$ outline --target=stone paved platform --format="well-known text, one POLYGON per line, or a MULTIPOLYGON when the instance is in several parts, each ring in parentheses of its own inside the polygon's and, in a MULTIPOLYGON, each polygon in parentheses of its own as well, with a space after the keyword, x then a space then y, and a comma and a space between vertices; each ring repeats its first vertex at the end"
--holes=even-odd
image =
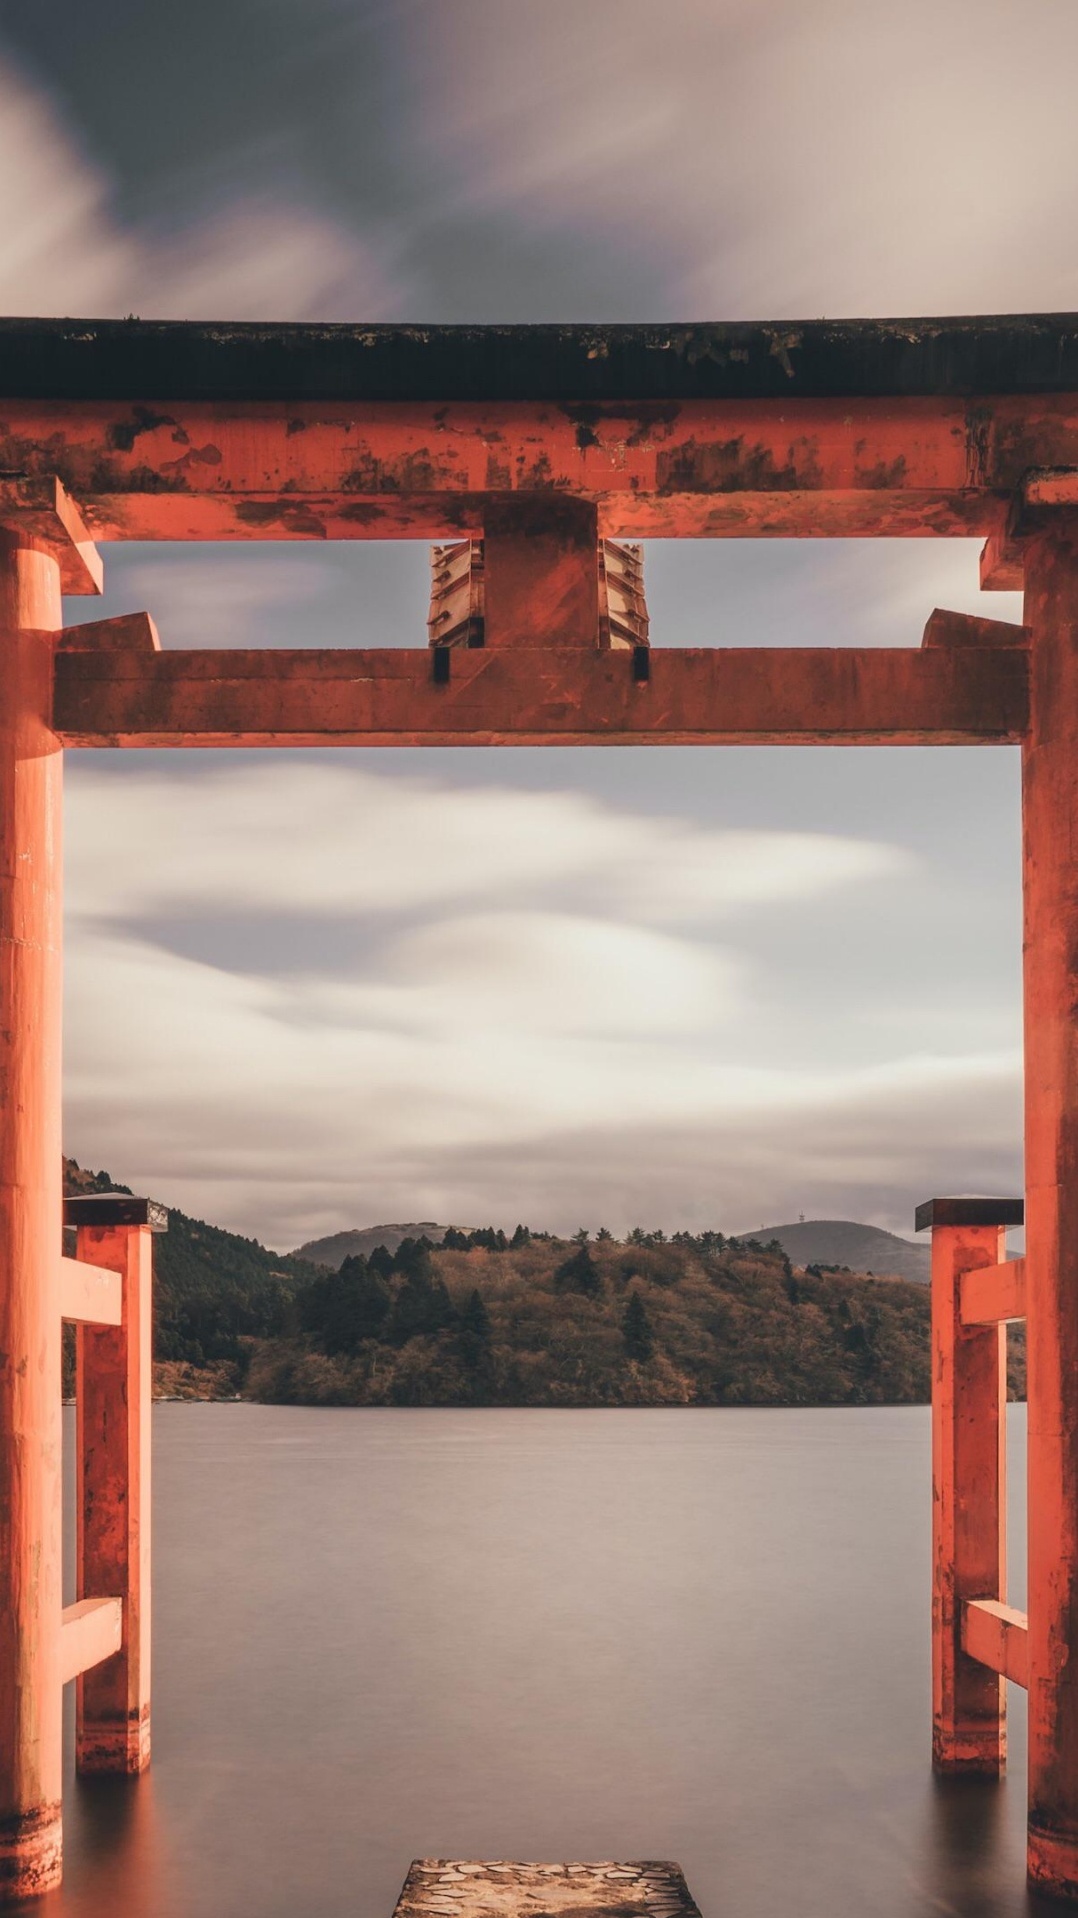
POLYGON ((393 1918, 701 1918, 680 1869, 674 1862, 655 1861, 540 1864, 508 1861, 465 1861, 420 1858, 411 1864, 393 1918))

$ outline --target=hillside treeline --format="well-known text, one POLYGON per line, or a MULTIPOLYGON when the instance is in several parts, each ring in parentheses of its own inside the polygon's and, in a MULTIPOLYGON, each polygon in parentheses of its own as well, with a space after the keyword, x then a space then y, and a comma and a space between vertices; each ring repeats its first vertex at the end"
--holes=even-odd
MULTIPOLYGON (((274 1402, 338 1405, 790 1405, 924 1402, 929 1398, 929 1289, 912 1282, 862 1277, 835 1267, 794 1271, 781 1247, 704 1235, 634 1232, 621 1244, 605 1232, 568 1241, 525 1230, 448 1231, 443 1245, 407 1238, 394 1255, 381 1247, 330 1272, 172 1210, 167 1233, 154 1238, 155 1349, 159 1390, 184 1396, 246 1396, 274 1402)), ((71 1193, 128 1189, 66 1160, 65 1189, 71 1193)), ((1011 1328, 1011 1396, 1024 1396, 1024 1328, 1011 1328)), ((73 1351, 67 1339, 65 1389, 73 1388, 73 1351)))
POLYGON ((922 1402, 929 1398, 929 1293, 922 1285, 815 1268, 796 1273, 780 1247, 727 1241, 719 1234, 634 1234, 630 1242, 540 1239, 520 1229, 510 1241, 500 1232, 451 1233, 444 1246, 406 1239, 396 1252, 347 1259, 338 1272, 324 1272, 296 1294, 285 1335, 261 1343, 252 1356, 246 1395, 271 1402, 337 1405, 818 1405, 922 1402))

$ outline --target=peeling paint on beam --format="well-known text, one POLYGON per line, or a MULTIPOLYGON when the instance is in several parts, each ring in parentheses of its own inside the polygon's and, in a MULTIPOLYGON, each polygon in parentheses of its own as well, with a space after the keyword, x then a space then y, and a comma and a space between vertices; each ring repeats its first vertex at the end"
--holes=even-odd
POLYGON ((630 652, 510 648, 457 652, 449 684, 434 683, 429 651, 289 650, 58 654, 53 725, 65 745, 91 747, 581 744, 1014 744, 1023 738, 1027 719, 1027 659, 1021 649, 655 649, 647 682, 634 679, 630 652))
POLYGON ((482 533, 486 501, 523 493, 570 493, 596 503, 604 537, 972 535, 1001 538, 1009 502, 1031 468, 1078 469, 1078 398, 1068 394, 1041 398, 740 401, 532 403, 161 404, 0 400, 0 469, 35 476, 58 475, 78 503, 98 539, 204 539, 451 538, 482 533))

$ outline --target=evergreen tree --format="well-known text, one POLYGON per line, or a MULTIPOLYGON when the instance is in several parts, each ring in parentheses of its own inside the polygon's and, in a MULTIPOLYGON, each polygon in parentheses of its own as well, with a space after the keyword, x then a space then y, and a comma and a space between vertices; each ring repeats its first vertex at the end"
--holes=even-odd
POLYGON ((644 1362, 650 1360, 654 1352, 654 1336, 649 1316, 642 1297, 638 1291, 633 1291, 626 1305, 622 1320, 622 1332, 627 1354, 631 1361, 644 1362))
POLYGON ((388 1280, 394 1270, 394 1257, 383 1244, 374 1248, 370 1254, 368 1262, 371 1268, 384 1280, 388 1280))
POLYGON ((489 1402, 494 1389, 494 1370, 492 1350, 492 1330, 490 1316, 484 1300, 479 1290, 474 1288, 461 1314, 458 1343, 461 1360, 468 1382, 467 1389, 470 1402, 475 1403, 489 1402))
POLYGON ((553 1276, 556 1290, 575 1292, 588 1297, 598 1297, 602 1289, 601 1273, 587 1244, 580 1244, 577 1251, 557 1267, 553 1276))
POLYGON ((298 1297, 297 1306, 301 1326, 328 1355, 353 1354, 362 1340, 379 1336, 390 1307, 389 1289, 380 1275, 362 1255, 346 1258, 338 1272, 321 1273, 298 1297))
POLYGON ((447 1288, 442 1280, 432 1278, 428 1256, 425 1261, 417 1264, 394 1295, 386 1326, 386 1339, 392 1344, 403 1345, 416 1336, 436 1333, 453 1324, 456 1315, 447 1288))
POLYGON ((433 1242, 425 1236, 415 1239, 407 1237, 402 1240, 393 1258, 393 1269, 407 1277, 422 1271, 429 1275, 431 1268, 430 1254, 433 1249, 433 1242))

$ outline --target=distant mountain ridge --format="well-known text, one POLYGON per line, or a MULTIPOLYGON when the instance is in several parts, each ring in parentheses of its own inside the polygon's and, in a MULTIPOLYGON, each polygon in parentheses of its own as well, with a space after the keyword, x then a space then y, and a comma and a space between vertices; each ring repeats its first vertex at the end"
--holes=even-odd
POLYGON ((926 1285, 930 1282, 931 1246, 913 1243, 885 1230, 849 1220, 811 1220, 764 1226, 739 1235, 742 1239, 751 1238, 763 1244, 777 1239, 794 1265, 847 1266, 852 1272, 899 1277, 926 1285))
POLYGON ((428 1237, 432 1242, 440 1244, 450 1227, 429 1221, 406 1223, 393 1223, 366 1228, 345 1230, 308 1242, 296 1249, 291 1256, 336 1271, 346 1258, 369 1255, 379 1245, 394 1253, 405 1238, 428 1237))
MULTIPOLYGON (((852 1272, 869 1272, 877 1276, 897 1276, 926 1285, 930 1278, 930 1245, 915 1244, 883 1229, 847 1220, 814 1220, 764 1226, 736 1235, 743 1240, 750 1238, 764 1244, 776 1239, 795 1265, 847 1266, 852 1272)), ((440 1245, 449 1227, 430 1220, 346 1230, 304 1243, 290 1256, 336 1271, 347 1257, 366 1256, 382 1244, 393 1254, 405 1238, 423 1236, 440 1245)))

